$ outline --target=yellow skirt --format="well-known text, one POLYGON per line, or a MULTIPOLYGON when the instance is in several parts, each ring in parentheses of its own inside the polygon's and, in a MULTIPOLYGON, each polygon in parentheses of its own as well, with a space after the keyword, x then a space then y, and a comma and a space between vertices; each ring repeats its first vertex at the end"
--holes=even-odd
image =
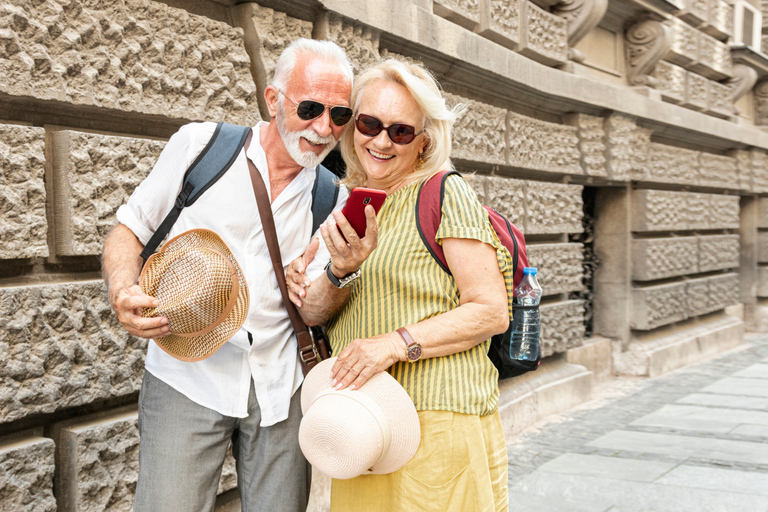
POLYGON ((468 415, 446 411, 418 411, 422 435, 420 445, 413 459, 401 469, 393 473, 382 475, 364 475, 348 480, 333 479, 331 495, 331 512, 397 512, 429 511, 440 512, 506 512, 508 508, 508 460, 499 411, 487 416, 468 415))

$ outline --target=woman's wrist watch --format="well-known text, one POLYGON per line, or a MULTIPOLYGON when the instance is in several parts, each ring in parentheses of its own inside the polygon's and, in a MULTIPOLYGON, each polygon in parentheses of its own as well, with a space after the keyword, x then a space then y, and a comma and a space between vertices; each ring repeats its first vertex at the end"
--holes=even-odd
POLYGON ((333 285, 337 288, 341 289, 350 286, 353 281, 359 277, 361 273, 360 269, 357 270, 346 275, 341 278, 337 278, 332 272, 331 267, 332 261, 331 263, 330 259, 325 268, 326 273, 328 278, 333 285))
POLYGON ((415 362, 421 359, 422 355, 422 346, 413 339, 408 331, 404 327, 400 327, 396 331, 402 338, 406 344, 406 360, 411 363, 415 362))

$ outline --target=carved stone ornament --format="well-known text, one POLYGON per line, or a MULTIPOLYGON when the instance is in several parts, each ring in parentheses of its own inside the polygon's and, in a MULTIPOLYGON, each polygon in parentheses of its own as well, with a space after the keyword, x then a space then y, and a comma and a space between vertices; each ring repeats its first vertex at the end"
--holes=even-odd
POLYGON ((764 126, 768 125, 768 81, 764 81, 757 84, 754 89, 755 99, 755 125, 764 126))
POLYGON ((566 0, 556 4, 552 9, 552 13, 564 18, 568 24, 568 32, 569 58, 578 62, 582 62, 585 58, 584 54, 573 47, 600 23, 606 12, 608 5, 608 0, 566 0))
POLYGON ((733 70, 734 77, 724 83, 731 87, 734 103, 737 101, 753 88, 757 81, 758 77, 757 71, 753 68, 744 64, 734 64, 732 69, 733 70))
POLYGON ((628 78, 631 85, 642 85, 652 87, 657 86, 657 80, 649 75, 658 61, 662 59, 670 49, 674 40, 674 33, 671 27, 663 23, 652 20, 645 20, 637 23, 628 28, 625 34, 626 44, 626 53, 628 68, 628 78))

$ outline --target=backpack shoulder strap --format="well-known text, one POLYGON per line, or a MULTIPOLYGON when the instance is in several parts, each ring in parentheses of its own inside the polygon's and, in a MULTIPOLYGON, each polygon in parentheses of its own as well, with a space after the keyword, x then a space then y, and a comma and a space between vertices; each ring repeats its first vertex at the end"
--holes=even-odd
POLYGON ((180 193, 173 207, 153 235, 142 251, 141 256, 145 262, 152 255, 160 243, 167 235, 178 218, 183 208, 192 204, 229 169, 239 154, 251 129, 246 127, 220 122, 206 146, 186 171, 180 193))
POLYGON ((317 166, 316 177, 312 192, 312 210, 313 222, 311 234, 313 235, 334 209, 338 198, 339 188, 335 181, 336 177, 333 173, 321 164, 317 166))
POLYGON ((457 171, 440 171, 422 184, 419 190, 416 206, 416 224, 420 237, 432 256, 438 264, 446 273, 451 274, 442 247, 435 239, 441 220, 443 199, 445 191, 445 183, 448 176, 455 174, 461 176, 457 171))

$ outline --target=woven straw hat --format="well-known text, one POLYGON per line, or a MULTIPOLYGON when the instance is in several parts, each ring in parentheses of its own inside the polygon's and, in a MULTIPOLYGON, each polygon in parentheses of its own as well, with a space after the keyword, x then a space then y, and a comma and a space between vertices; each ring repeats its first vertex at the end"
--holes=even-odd
POLYGON ((320 362, 305 378, 302 389, 301 402, 303 415, 299 432, 299 442, 306 459, 321 472, 336 479, 348 479, 364 474, 384 474, 393 472, 403 467, 415 454, 420 442, 420 424, 414 404, 402 386, 387 372, 377 373, 358 389, 333 390, 330 378, 331 369, 337 358, 333 357, 320 362))
POLYGON ((243 324, 246 318, 249 306, 248 288, 241 269, 229 248, 215 232, 204 229, 195 229, 183 233, 170 240, 155 254, 148 259, 140 275, 139 284, 143 292, 158 299, 161 303, 155 308, 143 308, 142 317, 167 316, 169 323, 170 334, 154 339, 158 346, 173 357, 185 361, 198 361, 209 357, 233 336, 243 324))

